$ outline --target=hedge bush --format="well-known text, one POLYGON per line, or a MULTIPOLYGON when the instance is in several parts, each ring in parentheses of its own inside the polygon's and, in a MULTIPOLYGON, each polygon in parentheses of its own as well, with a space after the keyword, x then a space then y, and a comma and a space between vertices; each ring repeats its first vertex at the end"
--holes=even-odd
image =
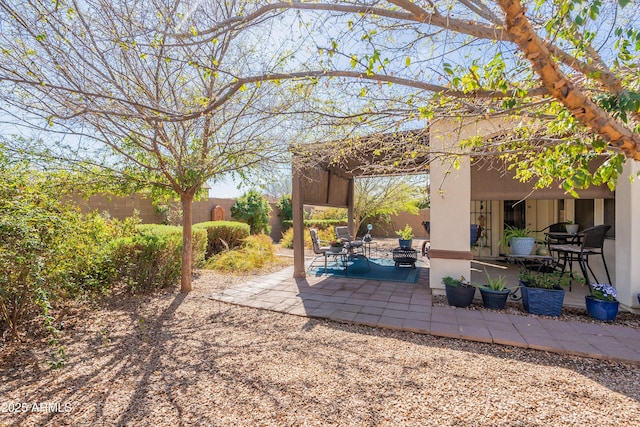
POLYGON ((250 227, 248 224, 234 221, 210 221, 193 225, 194 230, 205 230, 207 237, 205 259, 209 259, 214 255, 229 249, 240 247, 243 240, 247 238, 250 234, 250 227))
MULTIPOLYGON (((310 228, 314 228, 318 230, 326 230, 336 226, 343 226, 347 225, 347 221, 342 219, 305 219, 304 222, 305 227, 310 228)), ((293 224, 293 220, 288 220, 282 222, 290 228, 293 224)))
MULTIPOLYGON (((148 292, 158 288, 162 288, 176 285, 179 281, 181 271, 182 251, 182 228, 177 226, 159 225, 141 225, 136 228, 138 234, 114 240, 110 245, 112 254, 109 263, 115 274, 114 281, 120 281, 126 284, 130 292, 148 292)), ((203 264, 207 238, 205 230, 193 230, 192 242, 193 250, 193 267, 199 267, 203 264)))

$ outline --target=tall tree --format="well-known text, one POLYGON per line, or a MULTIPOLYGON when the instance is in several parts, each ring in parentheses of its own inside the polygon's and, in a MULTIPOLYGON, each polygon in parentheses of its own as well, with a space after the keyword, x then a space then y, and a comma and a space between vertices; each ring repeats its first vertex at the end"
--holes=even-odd
POLYGON ((191 291, 191 247, 192 203, 205 182, 232 171, 242 176, 261 164, 277 161, 286 150, 282 133, 275 132, 286 118, 275 114, 283 107, 275 96, 281 90, 278 85, 248 87, 241 77, 248 74, 252 81, 269 80, 269 74, 279 70, 289 53, 271 49, 269 57, 264 56, 259 41, 278 46, 285 33, 275 31, 262 19, 244 22, 240 18, 253 2, 240 0, 193 3, 181 0, 124 0, 115 2, 99 0, 24 1, 0 3, 2 22, 0 62, 0 86, 3 99, 0 108, 27 126, 65 136, 57 141, 59 158, 76 160, 83 153, 82 160, 112 172, 108 179, 119 176, 136 189, 153 189, 155 195, 170 194, 179 198, 182 206, 183 246, 181 291, 191 291), (195 43, 183 34, 196 35, 199 28, 210 29, 207 43, 195 43))
MULTIPOLYGON (((275 155, 272 143, 284 139, 295 142, 288 113, 303 113, 302 118, 317 120, 307 125, 305 139, 321 139, 320 128, 332 126, 338 141, 327 155, 345 160, 354 150, 344 139, 356 134, 343 130, 359 126, 367 133, 382 127, 400 129, 445 115, 484 117, 514 115, 522 119, 522 126, 513 132, 465 142, 478 155, 500 155, 517 164, 522 179, 538 176, 539 185, 549 185, 549 177, 563 177, 566 190, 601 182, 614 183, 623 161, 640 159, 640 94, 638 8, 629 7, 630 1, 590 2, 583 0, 538 1, 527 9, 517 0, 414 1, 394 0, 367 3, 353 0, 290 2, 269 1, 189 2, 177 0, 121 0, 113 4, 100 0, 43 2, 39 0, 0 3, 4 15, 0 72, 5 109, 26 111, 49 125, 110 147, 107 158, 143 183, 178 193, 184 209, 185 261, 190 255, 190 204, 203 181, 219 173, 246 168, 275 155), (270 94, 281 91, 283 86, 262 84, 266 81, 292 81, 297 97, 294 106, 286 95, 281 103, 267 102, 270 94), (595 157, 606 159, 595 173, 588 168, 595 157)), ((373 154, 389 162, 384 167, 409 164, 392 158, 420 159, 427 146, 418 138, 400 142, 380 137, 381 145, 373 148, 373 154)), ((190 262, 183 262, 182 290, 190 289, 190 262)))
MULTIPOLYGON (((613 185, 625 159, 640 160, 640 76, 637 65, 640 55, 640 30, 637 25, 640 10, 628 0, 610 1, 563 0, 528 2, 525 7, 520 0, 441 0, 427 1, 393 0, 374 2, 312 0, 307 2, 273 2, 256 9, 249 19, 285 10, 293 10, 314 36, 316 54, 305 56, 305 70, 294 75, 333 79, 334 83, 349 81, 341 96, 354 87, 362 99, 341 117, 375 123, 364 116, 382 114, 398 127, 414 120, 435 119, 442 116, 477 117, 515 116, 522 120, 522 127, 507 135, 493 135, 484 140, 467 142, 477 155, 500 155, 518 165, 520 178, 526 179, 537 175, 540 185, 549 185, 551 177, 563 178, 566 190, 606 182, 613 185), (596 173, 589 167, 595 158, 604 159, 596 173), (401 86, 413 88, 412 92, 396 88, 401 86)), ((336 145, 331 149, 337 157, 342 154, 336 145)), ((336 116, 335 112, 327 111, 325 117, 336 116)), ((408 151, 421 149, 411 146, 408 151)))
MULTIPOLYGON (((354 185, 354 229, 351 234, 356 236, 356 232, 367 219, 375 217, 387 218, 400 212, 407 212, 415 214, 419 213, 418 202, 423 192, 420 186, 420 179, 402 176, 393 177, 376 177, 356 179, 354 185)), ((422 182, 424 186, 426 191, 426 183, 422 182)))

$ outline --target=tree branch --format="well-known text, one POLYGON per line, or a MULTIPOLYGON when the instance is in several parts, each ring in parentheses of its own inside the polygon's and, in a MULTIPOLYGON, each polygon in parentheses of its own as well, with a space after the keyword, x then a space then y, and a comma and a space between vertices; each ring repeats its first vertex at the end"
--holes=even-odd
POLYGON ((619 148, 626 156, 640 161, 640 135, 635 134, 619 123, 604 110, 596 105, 565 76, 551 57, 550 51, 534 31, 525 15, 525 11, 519 0, 499 0, 500 5, 506 15, 507 29, 515 42, 523 52, 525 56, 531 63, 534 70, 541 78, 543 84, 552 96, 557 99, 581 122, 598 133, 613 146, 619 148))

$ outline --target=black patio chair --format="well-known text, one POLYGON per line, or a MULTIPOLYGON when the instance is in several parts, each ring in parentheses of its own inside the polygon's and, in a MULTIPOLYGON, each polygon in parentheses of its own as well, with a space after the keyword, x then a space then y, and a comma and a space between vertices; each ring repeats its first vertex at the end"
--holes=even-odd
POLYGON ((600 255, 603 263, 609 284, 612 284, 610 276, 604 255, 603 247, 607 232, 611 229, 611 225, 598 225, 584 230, 584 231, 578 234, 581 239, 581 244, 565 244, 551 245, 551 249, 559 254, 563 262, 562 269, 563 273, 569 264, 569 271, 572 271, 573 261, 578 262, 582 273, 586 282, 591 289, 591 283, 599 283, 589 263, 589 255, 600 255), (588 272, 593 276, 594 281, 590 282, 588 272))
POLYGON ((336 226, 335 229, 336 237, 343 240, 346 244, 347 249, 351 252, 355 250, 359 250, 360 252, 364 254, 364 250, 363 246, 364 242, 362 240, 356 239, 351 235, 347 226, 336 226))

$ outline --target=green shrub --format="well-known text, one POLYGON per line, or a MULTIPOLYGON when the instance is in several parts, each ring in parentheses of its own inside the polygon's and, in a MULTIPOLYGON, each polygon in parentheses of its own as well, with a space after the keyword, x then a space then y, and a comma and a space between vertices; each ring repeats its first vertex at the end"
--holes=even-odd
POLYGON ((241 249, 223 252, 216 255, 207 261, 206 268, 214 270, 229 272, 246 272, 261 268, 277 260, 273 244, 269 236, 263 235, 252 235, 243 240, 241 249))
POLYGON ((278 215, 280 219, 282 226, 283 230, 285 231, 292 226, 292 216, 293 212, 292 205, 292 197, 289 193, 281 197, 276 204, 276 208, 278 209, 278 215))
POLYGON ((77 254, 68 243, 79 233, 82 217, 78 210, 60 202, 56 179, 34 170, 27 164, 9 164, 0 153, 0 334, 7 328, 13 339, 19 340, 21 326, 25 319, 32 318, 48 309, 51 303, 66 287, 71 285, 72 276, 68 273, 76 262, 77 254))
MULTIPOLYGON (((130 292, 148 292, 158 288, 164 288, 177 284, 180 278, 182 255, 182 228, 177 226, 159 225, 141 225, 137 227, 138 234, 114 240, 111 244, 111 255, 107 269, 111 268, 115 273, 114 280, 122 282, 126 284, 130 292)), ((206 230, 194 230, 192 239, 193 253, 193 266, 198 267, 203 263, 206 244, 206 230)))
POLYGON ((122 221, 96 213, 86 214, 80 225, 81 229, 79 233, 67 236, 66 247, 75 254, 73 264, 69 266, 69 274, 72 279, 66 289, 66 296, 72 297, 83 291, 99 291, 106 292, 113 283, 116 273, 113 263, 109 262, 112 254, 110 244, 113 240, 133 235, 136 231, 136 226, 140 221, 138 217, 132 217, 122 221))
POLYGON ((249 224, 251 234, 263 233, 267 234, 270 232, 269 219, 271 208, 267 200, 257 190, 250 190, 244 195, 236 200, 236 202, 231 208, 231 214, 234 219, 243 221, 249 224))
MULTIPOLYGON (((315 228, 318 230, 326 230, 336 226, 343 226, 347 225, 347 221, 338 219, 306 219, 304 221, 305 227, 310 228, 315 228)), ((287 220, 282 223, 288 225, 287 229, 293 225, 293 220, 287 220)))
POLYGON ((205 230, 207 235, 206 250, 205 258, 208 259, 214 255, 223 251, 239 247, 244 239, 250 235, 250 228, 248 224, 231 221, 211 221, 209 222, 199 223, 194 225, 194 230, 205 230))

